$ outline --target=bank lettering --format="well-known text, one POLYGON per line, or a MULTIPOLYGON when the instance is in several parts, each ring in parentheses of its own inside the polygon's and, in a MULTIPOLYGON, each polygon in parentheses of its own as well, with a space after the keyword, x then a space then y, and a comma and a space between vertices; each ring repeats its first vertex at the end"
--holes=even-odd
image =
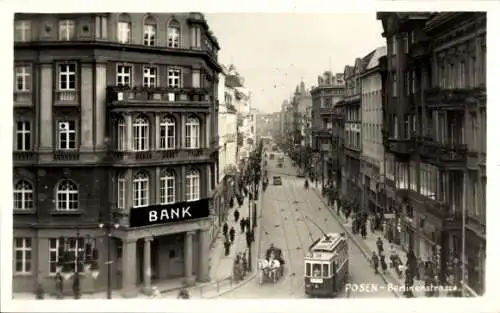
POLYGON ((159 221, 171 220, 180 219, 191 218, 192 216, 191 212, 190 211, 191 206, 186 206, 188 207, 177 208, 173 208, 167 209, 169 208, 158 210, 153 210, 149 211, 149 222, 151 223, 159 221))

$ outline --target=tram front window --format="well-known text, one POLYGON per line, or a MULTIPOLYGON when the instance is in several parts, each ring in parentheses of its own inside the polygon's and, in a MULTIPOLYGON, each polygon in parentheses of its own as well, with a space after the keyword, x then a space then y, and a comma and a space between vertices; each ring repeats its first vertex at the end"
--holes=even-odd
POLYGON ((329 277, 328 268, 329 267, 328 264, 323 264, 323 277, 329 277))
POLYGON ((319 264, 313 264, 313 277, 320 277, 321 275, 321 265, 319 264))

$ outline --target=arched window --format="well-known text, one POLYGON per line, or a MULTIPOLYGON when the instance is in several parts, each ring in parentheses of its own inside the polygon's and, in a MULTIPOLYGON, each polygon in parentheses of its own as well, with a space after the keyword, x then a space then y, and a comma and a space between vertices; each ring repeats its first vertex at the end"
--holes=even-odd
POLYGON ((133 182, 133 208, 148 206, 149 204, 149 177, 145 172, 140 172, 134 177, 133 182))
POLYGON ((144 45, 147 46, 155 46, 156 44, 156 20, 151 16, 147 16, 144 21, 144 29, 143 27, 144 33, 144 45))
POLYGON ((132 23, 131 17, 127 14, 124 13, 119 15, 117 33, 117 39, 119 43, 126 44, 130 44, 131 42, 131 27, 132 23))
POLYGON ((192 149, 198 149, 200 145, 200 122, 198 118, 194 117, 189 117, 186 122, 185 127, 185 148, 192 149))
POLYGON ((14 210, 32 210, 34 207, 34 192, 33 185, 29 182, 25 180, 20 180, 15 184, 14 189, 14 210))
POLYGON ((134 140, 133 151, 145 151, 149 150, 149 123, 147 119, 142 117, 139 117, 134 120, 133 125, 133 130, 134 140))
POLYGON ((160 124, 160 149, 165 150, 175 149, 175 121, 173 118, 169 117, 165 117, 161 119, 160 124))
POLYGON ((78 210, 79 206, 78 205, 78 198, 79 198, 77 185, 73 182, 69 180, 63 180, 58 184, 57 189, 56 206, 56 210, 61 211, 71 211, 78 210))
POLYGON ((171 171, 163 171, 160 177, 160 204, 170 204, 175 203, 175 173, 171 171))
POLYGON ((180 39, 181 35, 180 32, 181 28, 179 22, 175 20, 171 20, 168 25, 167 35, 168 41, 168 47, 173 48, 179 48, 180 46, 180 39))
POLYGON ((198 170, 192 169, 187 172, 186 179, 186 201, 195 201, 200 199, 200 174, 198 170))
POLYGON ((120 151, 125 151, 127 148, 126 141, 127 143, 127 127, 125 119, 121 116, 117 121, 117 150, 120 151))
POLYGON ((123 174, 119 174, 117 178, 117 208, 122 210, 125 209, 126 203, 125 205, 126 193, 126 183, 125 178, 123 174))

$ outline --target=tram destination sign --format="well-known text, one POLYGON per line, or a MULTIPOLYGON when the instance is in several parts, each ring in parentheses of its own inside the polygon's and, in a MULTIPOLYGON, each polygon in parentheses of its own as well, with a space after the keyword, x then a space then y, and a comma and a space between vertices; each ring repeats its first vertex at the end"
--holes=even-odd
POLYGON ((130 211, 129 219, 130 227, 139 227, 152 225, 167 224, 183 221, 193 220, 208 217, 209 215, 209 199, 202 199, 197 201, 185 202, 179 202, 167 205, 153 205, 145 207, 133 208, 130 211))

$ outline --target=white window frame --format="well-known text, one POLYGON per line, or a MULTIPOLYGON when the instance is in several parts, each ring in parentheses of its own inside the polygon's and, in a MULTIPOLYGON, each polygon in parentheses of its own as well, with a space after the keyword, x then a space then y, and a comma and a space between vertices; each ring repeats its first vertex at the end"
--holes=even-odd
POLYGON ((33 258, 32 251, 32 239, 28 237, 15 237, 14 240, 14 256, 13 254, 14 262, 14 274, 32 274, 32 256, 33 258), (21 269, 18 270, 17 266, 19 259, 18 261, 17 254, 20 253, 21 255, 20 262, 21 260, 21 269), (20 243, 20 245, 17 244, 20 243))
POLYGON ((79 193, 77 184, 69 180, 64 180, 59 182, 56 188, 56 211, 79 211, 79 193))
POLYGON ((185 128, 185 148, 190 149, 199 149, 200 147, 200 141, 201 133, 200 120, 196 117, 190 117, 186 119, 185 128))
POLYGON ((145 207, 149 205, 149 182, 150 178, 146 173, 140 172, 134 177, 132 182, 133 188, 132 192, 133 192, 132 199, 133 197, 133 208, 145 207))
POLYGON ((59 121, 57 126, 58 142, 58 150, 75 150, 77 147, 77 125, 76 121, 72 120, 66 121, 59 121), (72 134, 75 135, 73 139, 71 138, 72 134))
POLYGON ((137 117, 133 122, 132 128, 133 134, 133 146, 132 148, 134 152, 149 151, 149 122, 146 118, 142 117, 137 117))
POLYGON ((144 26, 144 45, 147 46, 155 46, 156 44, 156 25, 146 24, 144 26))
POLYGON ((15 21, 15 30, 18 35, 19 36, 15 36, 15 38, 19 39, 15 41, 22 42, 26 42, 31 40, 30 36, 31 32, 31 21, 23 20, 18 20, 20 21, 15 21))
POLYGON ((196 201, 200 199, 200 173, 197 169, 192 169, 187 172, 185 179, 186 179, 186 201, 188 202, 192 201, 196 201))
POLYGON ((16 131, 15 150, 18 151, 31 151, 32 149, 32 126, 30 121, 22 120, 20 121, 16 121, 16 131), (19 140, 17 139, 21 138, 22 146, 18 146, 19 140))
MULTIPOLYGON (((78 268, 78 263, 85 263, 85 259, 86 257, 84 252, 85 246, 84 248, 83 238, 68 238, 64 238, 68 243, 66 251, 73 253, 72 257, 74 258, 73 262, 74 264, 74 271, 77 272, 78 268), (77 255, 80 253, 80 256, 77 255), (82 245, 80 248, 80 244, 82 245)), ((59 248, 61 243, 59 238, 49 238, 49 274, 56 274, 55 269, 57 265, 59 257, 59 248), (54 271, 52 271, 50 264, 55 262, 54 271), (54 255, 54 261, 52 261, 51 253, 54 255)))
POLYGON ((127 149, 127 127, 125 119, 122 118, 118 120, 117 127, 117 150, 120 151, 126 151, 127 149))
POLYGON ((170 88, 181 88, 181 83, 182 71, 179 69, 168 69, 167 74, 168 72, 168 80, 167 80, 169 89, 170 88))
POLYGON ((151 66, 145 66, 143 69, 143 86, 145 87, 152 88, 157 87, 158 79, 158 71, 157 67, 151 66))
POLYGON ((181 31, 180 27, 175 27, 169 26, 167 32, 167 44, 169 48, 178 48, 180 47, 181 39, 181 31))
POLYGON ((192 87, 195 88, 200 88, 201 86, 201 74, 199 70, 194 70, 192 73, 192 87))
POLYGON ((59 40, 64 41, 69 41, 74 39, 75 37, 75 31, 76 27, 75 26, 76 24, 74 20, 66 19, 64 20, 60 20, 59 23, 59 40))
POLYGON ((172 204, 175 203, 176 199, 175 186, 176 181, 175 180, 175 173, 171 171, 164 171, 161 176, 160 179, 160 204, 164 205, 168 204, 172 204))
POLYGON ((76 90, 77 80, 76 81, 77 77, 76 74, 77 68, 76 64, 72 63, 68 63, 70 64, 59 64, 58 67, 58 79, 59 77, 58 85, 58 89, 61 91, 72 91, 76 90), (70 85, 72 81, 73 78, 73 80, 74 88, 70 87, 70 85), (62 83, 65 81, 66 85, 63 89, 62 83))
POLYGON ((129 22, 119 21, 117 27, 117 39, 120 44, 130 44, 131 42, 131 23, 129 22))
POLYGON ((133 70, 131 65, 125 65, 121 64, 117 66, 116 77, 116 82, 117 86, 131 86, 132 84, 132 70, 133 70))
POLYGON ((16 66, 15 73, 15 90, 19 92, 26 92, 31 90, 29 82, 30 82, 31 78, 31 67, 29 66, 16 66), (18 82, 21 81, 21 88, 19 88, 18 82))
POLYGON ((122 210, 125 209, 126 195, 126 181, 124 176, 120 175, 117 179, 117 208, 122 210))
POLYGON ((96 38, 104 40, 107 39, 107 26, 108 20, 107 22, 107 17, 103 16, 97 16, 96 19, 96 38))
POLYGON ((19 211, 25 211, 34 209, 34 191, 33 184, 26 180, 23 179, 16 182, 14 186, 13 195, 13 204, 14 210, 19 211))
POLYGON ((165 117, 160 120, 160 149, 163 150, 172 150, 176 148, 176 139, 175 141, 176 133, 176 126, 175 119, 171 117, 165 117), (171 131, 172 135, 168 135, 171 131))

